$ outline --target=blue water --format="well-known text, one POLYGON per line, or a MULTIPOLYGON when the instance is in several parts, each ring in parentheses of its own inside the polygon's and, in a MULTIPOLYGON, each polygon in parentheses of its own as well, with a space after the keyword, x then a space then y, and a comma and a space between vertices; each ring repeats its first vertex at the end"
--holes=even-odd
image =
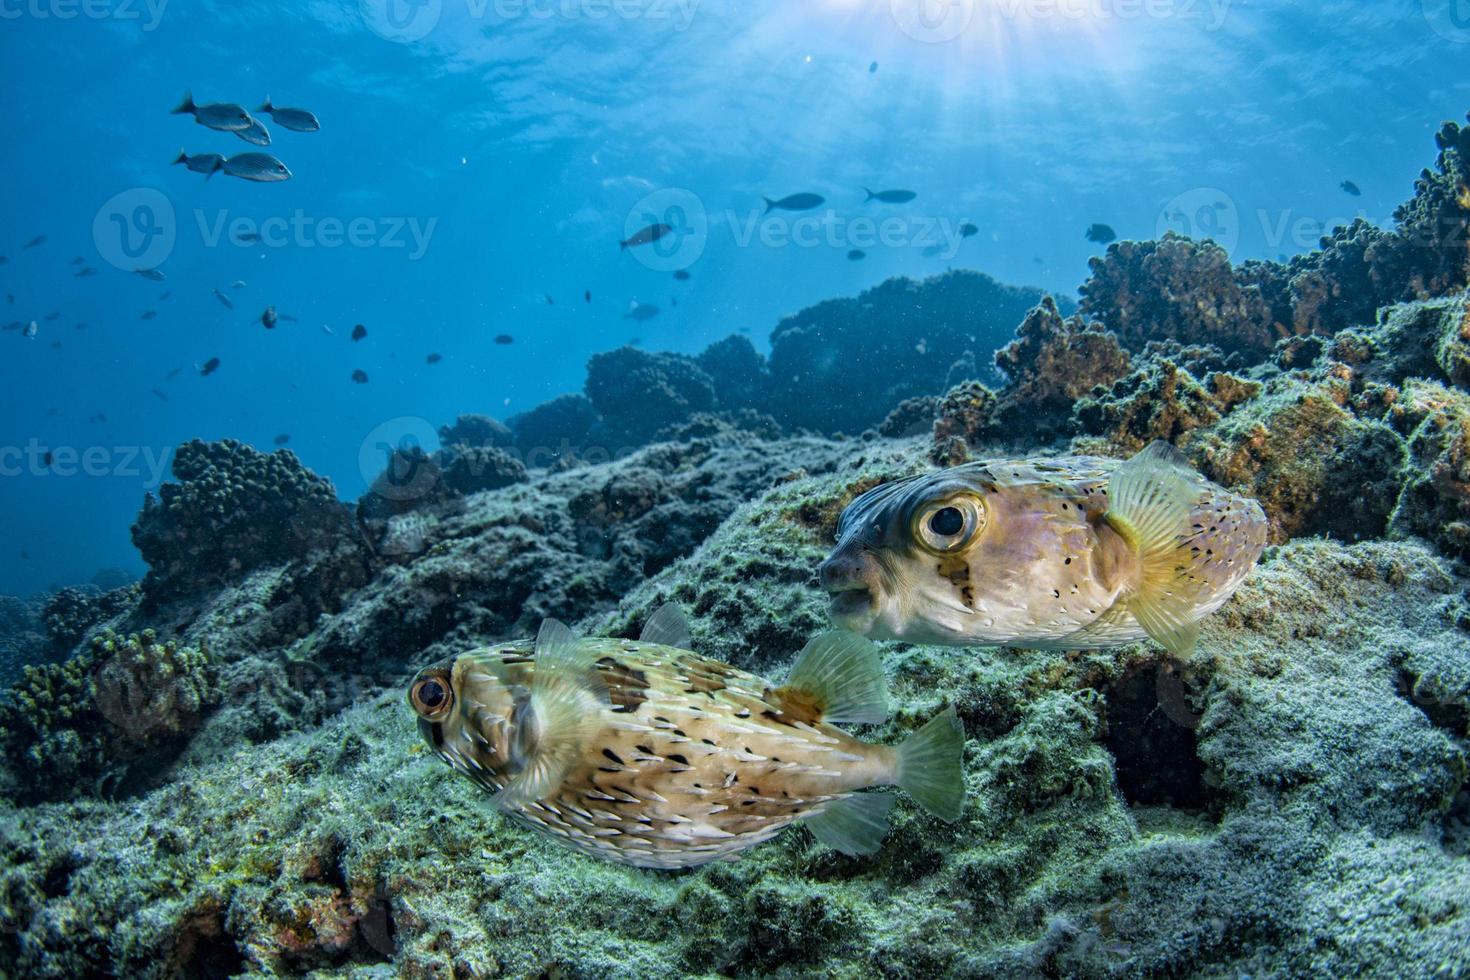
POLYGON ((645 348, 692 352, 741 328, 760 346, 780 316, 826 298, 854 294, 893 275, 924 276, 954 265, 1072 295, 1099 248, 1083 232, 1101 221, 1124 237, 1151 238, 1167 228, 1219 236, 1237 260, 1307 251, 1325 226, 1360 215, 1385 223, 1431 155, 1434 129, 1470 105, 1470 10, 1433 0, 1301 3, 1170 0, 1098 3, 949 0, 915 21, 912 0, 499 1, 258 3, 0 0, 0 169, 0 294, 0 322, 41 320, 37 339, 2 333, 0 593, 22 594, 87 579, 105 565, 141 570, 126 529, 175 444, 190 438, 237 437, 267 448, 277 434, 350 500, 371 477, 359 451, 378 429, 420 431, 470 411, 505 416, 581 386, 587 356, 637 338, 645 348), (292 133, 264 118, 293 180, 265 185, 170 166, 179 150, 232 154, 254 148, 169 111, 189 88, 198 100, 306 106, 322 119, 321 133, 292 133), (825 195, 826 209, 760 224, 761 199, 802 192, 825 195), (679 226, 676 239, 622 253, 617 245, 649 217, 679 226), (917 190, 912 204, 864 203, 861 186, 917 190), (268 234, 263 245, 232 244, 231 221, 268 234), (298 318, 267 332, 258 320, 267 305, 298 318), (634 300, 662 308, 645 324, 624 318, 634 300), (168 277, 157 283, 131 273, 140 255, 168 277), (358 243, 329 246, 356 220, 358 243), (957 245, 952 235, 966 221, 980 230, 957 245), (194 368, 214 356, 222 367, 208 378, 194 368), (78 280, 74 256, 99 272, 78 280))

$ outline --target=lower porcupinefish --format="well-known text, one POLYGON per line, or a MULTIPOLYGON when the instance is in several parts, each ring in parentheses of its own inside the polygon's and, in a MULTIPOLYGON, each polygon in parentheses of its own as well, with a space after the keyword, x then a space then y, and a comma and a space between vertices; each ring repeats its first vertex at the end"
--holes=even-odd
POLYGON ((1156 442, 1126 462, 1093 457, 981 461, 877 487, 850 503, 840 519, 837 548, 819 570, 835 624, 871 637, 954 645, 1000 645, 1044 649, 1092 649, 1151 638, 1181 658, 1193 651, 1201 620, 1220 607, 1248 575, 1264 549, 1268 524, 1259 504, 1207 481, 1168 443, 1156 442))
POLYGON ((800 820, 822 843, 852 855, 877 851, 895 795, 855 792, 873 786, 898 785, 930 812, 949 822, 958 819, 963 801, 963 730, 952 707, 897 746, 863 743, 833 723, 878 723, 889 715, 886 685, 876 648, 861 637, 839 631, 820 635, 805 646, 784 687, 689 651, 688 628, 676 607, 666 606, 652 617, 639 640, 577 638, 560 622, 545 622, 534 644, 513 643, 465 654, 420 672, 408 690, 425 741, 446 763, 489 792, 500 811, 582 853, 646 868, 682 868, 733 857, 800 820))

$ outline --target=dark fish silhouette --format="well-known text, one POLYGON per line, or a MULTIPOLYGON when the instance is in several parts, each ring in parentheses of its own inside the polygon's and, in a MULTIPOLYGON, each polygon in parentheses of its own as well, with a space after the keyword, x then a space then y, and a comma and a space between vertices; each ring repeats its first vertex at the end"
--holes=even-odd
POLYGON ((876 200, 885 203, 901 204, 911 202, 917 197, 917 193, 909 190, 896 189, 876 192, 864 187, 867 196, 864 202, 876 200))
POLYGON ((199 154, 191 156, 181 149, 177 158, 172 162, 176 165, 183 164, 190 171, 205 174, 207 179, 223 168, 225 158, 221 155, 213 153, 199 154))
POLYGON ((511 335, 505 334, 499 334, 494 339, 494 343, 498 345, 510 345, 514 343, 514 339, 511 335))
POLYGON ((975 224, 966 222, 958 228, 961 237, 965 238, 972 237, 978 233, 979 229, 975 224))
POLYGON ((658 223, 649 226, 638 231, 628 239, 620 241, 620 250, 625 250, 629 248, 649 244, 658 240, 674 230, 670 225, 658 223))
POLYGON ((217 300, 228 309, 234 310, 233 304, 231 300, 217 288, 212 291, 217 300))
POLYGON ((275 107, 269 96, 257 111, 270 114, 274 122, 289 130, 309 133, 321 130, 319 120, 312 112, 299 108, 275 107))
POLYGON ((660 313, 659 307, 634 301, 631 305, 629 311, 624 315, 624 319, 631 319, 637 322, 645 322, 652 319, 660 313))
POLYGON ((161 401, 168 402, 169 400, 168 396, 156 387, 151 389, 150 388, 152 394, 161 401))
POLYGON ((358 324, 352 329, 351 338, 354 342, 359 341, 367 337, 368 333, 364 325, 358 324))
POLYGON ((30 340, 34 340, 38 333, 39 327, 36 321, 32 320, 27 323, 23 329, 22 333, 25 338, 30 340))
POLYGON ((1350 180, 1344 180, 1340 186, 1343 191, 1352 196, 1361 196, 1361 190, 1357 184, 1350 180))
POLYGON ((220 359, 217 357, 212 357, 197 368, 199 372, 202 376, 208 376, 214 373, 220 367, 220 359))
POLYGON ((273 329, 277 326, 278 320, 278 316, 274 307, 267 307, 260 317, 263 326, 267 329, 273 329))
POLYGON ((78 257, 74 257, 71 263, 74 266, 78 266, 84 264, 85 259, 80 256, 76 256, 78 257))
POLYGON ((553 297, 549 294, 543 294, 546 302, 549 305, 555 305, 555 301, 553 297))
POLYGON ((852 249, 847 254, 847 258, 851 261, 858 261, 866 258, 866 254, 864 251, 857 249, 852 249))
POLYGON ((273 440, 273 444, 278 447, 287 445, 291 441, 291 436, 288 434, 282 433, 284 434, 278 434, 273 440))
POLYGON ((94 268, 89 266, 83 266, 74 273, 74 277, 79 278, 87 278, 95 275, 98 271, 94 268))
POLYGON ((877 73, 879 66, 879 61, 873 61, 870 65, 868 70, 870 74, 877 73))
POLYGON ((48 322, 53 322, 59 319, 62 314, 58 311, 54 311, 44 315, 44 320, 48 322))
POLYGON ((689 281, 691 278, 691 273, 686 269, 680 269, 673 272, 673 277, 678 281, 689 281))
POLYGON ((235 237, 235 241, 246 243, 259 243, 262 239, 261 234, 253 232, 240 232, 235 237))
POLYGON ((159 302, 165 302, 171 299, 172 294, 171 291, 165 291, 159 298, 159 302))
POLYGON ((134 270, 135 274, 152 281, 163 281, 167 278, 163 272, 156 268, 139 268, 134 270))
POLYGON ((180 104, 172 110, 172 114, 192 114, 198 124, 221 131, 234 132, 246 129, 255 121, 241 105, 230 103, 217 103, 202 105, 197 105, 192 98, 192 93, 186 93, 180 104))
POLYGON ((46 242, 46 236, 44 235, 39 235, 26 242, 23 247, 26 248, 33 248, 38 247, 46 242))
POLYGON ((140 319, 145 320, 152 320, 157 316, 156 311, 151 310, 147 310, 140 315, 140 319))
POLYGON ((584 302, 590 304, 592 301, 592 294, 590 290, 584 291, 584 302))
POLYGON ((825 203, 825 197, 812 193, 798 193, 776 200, 763 197, 766 207, 765 213, 769 214, 772 210, 801 211, 810 210, 818 207, 825 203))
POLYGON ((426 363, 432 365, 440 363, 443 359, 442 355, 435 353, 430 353, 426 358, 426 363))
POLYGON ((1111 226, 1099 223, 1095 223, 1088 228, 1085 238, 1093 243, 1107 244, 1117 239, 1117 235, 1111 226))
POLYGON ((351 379, 354 383, 361 384, 366 384, 369 380, 367 373, 359 369, 352 372, 351 379))

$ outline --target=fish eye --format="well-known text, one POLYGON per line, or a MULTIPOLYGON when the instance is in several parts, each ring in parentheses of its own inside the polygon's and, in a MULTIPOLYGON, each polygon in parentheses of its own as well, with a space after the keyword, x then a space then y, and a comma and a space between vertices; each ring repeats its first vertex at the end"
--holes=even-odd
POLYGON ((986 515, 983 501, 974 497, 965 496, 931 501, 917 512, 914 523, 916 537, 927 549, 939 553, 953 552, 968 546, 985 527, 986 515))
POLYGON ((430 720, 436 720, 445 716, 453 702, 452 694, 442 679, 432 676, 420 680, 414 684, 410 692, 411 705, 418 714, 430 720))

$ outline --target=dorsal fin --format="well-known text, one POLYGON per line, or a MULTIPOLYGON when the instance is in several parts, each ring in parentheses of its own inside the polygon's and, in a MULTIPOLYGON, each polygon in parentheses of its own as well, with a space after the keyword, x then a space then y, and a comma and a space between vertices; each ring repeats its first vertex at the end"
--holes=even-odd
POLYGON ((604 726, 602 709, 609 705, 609 694, 596 667, 594 652, 563 623, 548 618, 538 632, 528 702, 516 713, 513 738, 525 760, 523 768, 512 776, 498 800, 502 802, 523 803, 543 799, 560 785, 585 749, 587 742, 604 726))
POLYGON ((1192 653, 1199 631, 1196 605, 1190 594, 1180 588, 1178 548, 1189 531, 1190 513, 1199 496, 1199 477, 1179 451, 1166 442, 1156 441, 1123 464, 1114 473, 1109 486, 1109 505, 1104 520, 1133 548, 1139 559, 1139 575, 1136 590, 1125 598, 1127 607, 1150 637, 1176 655, 1185 659, 1192 653))
POLYGON ((666 603, 658 608, 645 623, 639 638, 640 642, 653 645, 658 645, 685 650, 692 650, 691 632, 688 620, 681 607, 673 603, 666 603))
POLYGON ((773 692, 774 698, 784 706, 789 706, 793 715, 810 717, 831 723, 880 723, 888 717, 889 707, 886 680, 877 648, 865 638, 846 631, 829 631, 813 638, 803 649, 792 669, 785 685, 773 692))

